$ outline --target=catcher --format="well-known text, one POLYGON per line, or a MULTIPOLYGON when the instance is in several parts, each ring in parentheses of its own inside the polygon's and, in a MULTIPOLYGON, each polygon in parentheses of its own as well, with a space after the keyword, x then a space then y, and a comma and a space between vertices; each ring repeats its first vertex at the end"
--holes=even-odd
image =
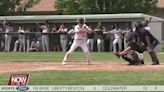
POLYGON ((134 41, 134 40, 136 33, 134 32, 129 32, 128 37, 126 41, 128 44, 128 45, 123 51, 118 53, 114 53, 118 58, 122 57, 125 61, 129 62, 129 65, 140 65, 144 64, 144 58, 143 53, 146 49, 147 48, 143 45, 141 46, 137 44, 138 43, 134 41))

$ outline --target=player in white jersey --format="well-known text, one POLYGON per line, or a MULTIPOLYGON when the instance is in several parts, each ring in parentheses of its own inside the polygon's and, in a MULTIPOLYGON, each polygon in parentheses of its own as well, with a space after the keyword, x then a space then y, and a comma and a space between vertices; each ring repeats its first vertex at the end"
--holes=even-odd
POLYGON ((68 52, 66 53, 62 63, 64 66, 66 64, 66 60, 67 62, 71 54, 77 47, 81 47, 83 50, 86 56, 86 58, 88 62, 88 64, 91 64, 90 57, 90 53, 88 49, 87 42, 87 33, 90 33, 92 31, 91 28, 90 28, 85 24, 85 20, 82 18, 81 17, 78 21, 78 23, 74 28, 74 32, 75 34, 73 43, 70 48, 68 52))
POLYGON ((118 49, 119 47, 118 52, 121 52, 122 48, 122 31, 118 26, 118 25, 113 26, 116 27, 112 30, 107 32, 104 32, 104 34, 108 34, 109 33, 113 34, 115 38, 113 42, 113 53, 116 53, 117 51, 117 42, 118 44, 118 49))

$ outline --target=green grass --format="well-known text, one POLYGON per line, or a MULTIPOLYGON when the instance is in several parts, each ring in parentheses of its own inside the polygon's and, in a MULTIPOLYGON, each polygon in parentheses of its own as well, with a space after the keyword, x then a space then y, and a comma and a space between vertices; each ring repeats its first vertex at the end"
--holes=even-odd
POLYGON ((161 47, 162 45, 162 50, 160 51, 164 52, 164 43, 162 43, 161 47))
MULTIPOLYGON (((9 61, 9 62, 18 61, 25 61, 32 62, 30 61, 34 62, 35 60, 35 62, 40 61, 62 61, 63 57, 64 57, 65 53, 61 52, 27 52, 29 53, 25 52, 1 52, 0 55, 0 62, 4 62, 9 61)), ((107 52, 102 52, 100 53, 95 52, 91 53, 92 60, 97 61, 119 61, 119 59, 111 53, 107 52)), ((73 53, 70 59, 73 60, 85 60, 85 57, 83 53, 81 52, 77 52, 73 53)), ((163 54, 158 54, 157 52, 157 55, 160 61, 163 62, 164 62, 164 59, 163 54)), ((150 57, 146 52, 145 56, 145 60, 146 62, 150 62, 150 57)))
MULTIPOLYGON (((164 77, 164 71, 140 71, 136 72, 132 71, 40 71, 38 72, 22 72, 24 73, 28 73, 30 74, 30 78, 29 85, 164 85, 164 80, 163 75, 164 77)), ((6 85, 8 82, 10 74, 8 73, 4 74, 2 75, 4 76, 0 76, 0 85, 6 85)))
MULTIPOLYGON (((11 52, 13 53, 9 52, 10 53, 6 52, 1 52, 0 55, 0 61, 61 61, 63 58, 65 54, 66 53, 60 52, 29 52, 27 53, 28 52, 23 53, 25 52, 11 52)), ((93 52, 95 53, 91 53, 93 61, 94 60, 98 60, 96 61, 105 60, 116 60, 117 58, 112 54, 108 52, 99 53, 93 52)), ((72 54, 71 59, 72 60, 83 60, 85 59, 85 55, 81 52, 76 52, 72 54)))
MULTIPOLYGON (((163 79, 164 74, 164 70, 138 71, 71 71, 67 70, 63 71, 59 71, 53 70, 55 71, 45 71, 29 72, 31 71, 23 72, 17 72, 20 73, 26 73, 30 74, 30 78, 29 85, 164 85, 164 77, 163 79)), ((43 53, 38 52, 22 53, 18 53, 14 52, 10 53, 5 52, 1 52, 0 55, 0 62, 9 62, 22 61, 22 62, 26 61, 31 62, 36 62, 41 61, 45 62, 49 61, 50 62, 54 62, 61 61, 63 58, 65 53, 61 52, 53 52, 43 53)), ((116 62, 120 60, 111 53, 107 52, 99 53, 93 52, 92 55, 92 60, 99 61, 99 62, 103 61, 110 62, 116 62)), ((1 73, 0 76, 0 85, 7 85, 11 73, 1 73)), ((84 60, 84 54, 79 52, 75 52, 72 56, 71 60, 84 60)), ((164 58, 163 54, 156 53, 160 62, 164 62, 164 58)), ((151 61, 150 57, 146 52, 145 55, 145 59, 146 63, 151 63, 151 61)))

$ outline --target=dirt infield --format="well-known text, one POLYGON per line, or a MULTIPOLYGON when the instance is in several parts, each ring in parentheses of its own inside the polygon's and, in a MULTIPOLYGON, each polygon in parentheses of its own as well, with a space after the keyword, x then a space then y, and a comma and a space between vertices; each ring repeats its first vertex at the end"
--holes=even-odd
POLYGON ((28 71, 36 71, 53 70, 97 70, 104 71, 102 70, 115 71, 136 71, 153 70, 159 70, 164 69, 164 64, 158 65, 150 65, 148 64, 140 66, 130 66, 126 64, 128 63, 124 62, 93 62, 93 64, 88 66, 86 62, 68 62, 68 64, 66 65, 61 65, 61 62, 1 62, 0 65, 0 73, 11 72, 28 71))

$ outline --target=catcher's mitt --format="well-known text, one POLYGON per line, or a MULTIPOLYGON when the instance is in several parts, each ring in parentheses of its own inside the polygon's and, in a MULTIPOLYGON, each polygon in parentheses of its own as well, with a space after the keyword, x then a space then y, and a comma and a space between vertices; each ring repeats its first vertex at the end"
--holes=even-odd
POLYGON ((120 58, 120 56, 118 52, 113 52, 114 55, 118 57, 116 58, 120 58))

